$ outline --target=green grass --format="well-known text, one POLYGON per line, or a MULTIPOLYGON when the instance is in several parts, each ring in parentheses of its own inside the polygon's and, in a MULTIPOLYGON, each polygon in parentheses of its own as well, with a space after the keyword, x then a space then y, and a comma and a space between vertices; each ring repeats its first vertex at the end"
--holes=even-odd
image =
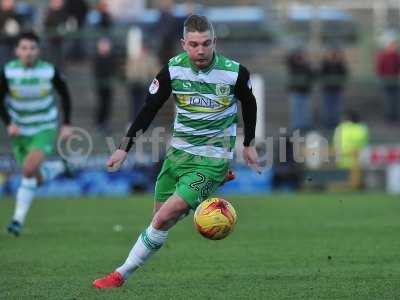
POLYGON ((190 216, 171 231, 168 241, 158 254, 142 269, 137 272, 121 289, 102 291, 91 289, 92 280, 111 271, 124 260, 137 236, 149 222, 152 204, 150 196, 138 196, 127 199, 85 199, 62 201, 39 200, 34 203, 22 235, 19 239, 8 235, 3 229, 12 214, 13 202, 9 200, 0 201, 0 299, 154 299, 400 299, 400 199, 379 194, 316 194, 296 196, 278 195, 267 197, 243 197, 229 198, 239 213, 238 225, 233 234, 223 241, 208 241, 195 232, 190 216), (112 230, 117 223, 123 227, 121 233, 112 230))

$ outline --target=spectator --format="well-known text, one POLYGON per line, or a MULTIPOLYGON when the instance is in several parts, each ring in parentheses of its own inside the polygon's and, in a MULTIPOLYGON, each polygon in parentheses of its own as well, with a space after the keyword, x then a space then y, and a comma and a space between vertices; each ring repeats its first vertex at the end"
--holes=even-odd
POLYGON ((321 64, 320 73, 320 77, 322 85, 323 101, 321 108, 321 118, 322 124, 325 129, 333 130, 340 122, 343 102, 343 92, 348 73, 347 66, 343 52, 337 48, 333 48, 328 50, 321 64))
POLYGON ((10 60, 13 57, 14 45, 16 38, 21 30, 22 24, 17 15, 15 11, 15 5, 14 0, 2 0, 0 6, 0 67, 6 62, 10 60))
POLYGON ((280 136, 279 139, 280 143, 274 143, 274 154, 273 176, 272 180, 274 189, 281 190, 294 191, 300 189, 304 171, 303 170, 303 164, 296 162, 296 156, 299 153, 295 153, 296 150, 293 142, 291 137, 287 136, 280 136), (285 159, 281 159, 281 151, 285 151, 285 159), (285 142, 285 148, 281 147, 281 141, 283 141, 283 137, 285 142))
POLYGON ((67 0, 65 4, 65 9, 67 13, 68 17, 68 22, 72 28, 74 32, 72 43, 71 51, 69 54, 70 58, 76 61, 80 61, 84 58, 85 54, 84 41, 86 40, 82 37, 83 33, 82 30, 84 27, 89 7, 85 0, 67 0))
POLYGON ((125 73, 128 85, 130 96, 131 110, 130 119, 133 121, 136 117, 144 103, 147 91, 151 81, 155 76, 159 68, 156 57, 143 45, 142 31, 138 27, 134 27, 129 30, 127 42, 127 51, 128 55, 125 73))
POLYGON ((64 61, 64 48, 64 36, 67 31, 67 25, 68 15, 64 4, 64 0, 49 0, 49 7, 45 19, 44 24, 45 30, 47 37, 47 52, 48 50, 47 56, 49 61, 56 65, 61 69, 63 69, 64 61))
POLYGON ((288 87, 290 95, 290 104, 291 124, 292 130, 300 129, 302 131, 306 131, 312 128, 312 120, 311 95, 313 80, 313 71, 307 57, 307 53, 301 49, 297 49, 287 57, 287 66, 289 78, 289 82, 288 87))
POLYGON ((75 21, 77 23, 77 27, 80 29, 81 28, 85 25, 85 21, 88 10, 88 5, 85 0, 67 0, 65 4, 65 8, 68 15, 68 17, 72 17, 75 21))
POLYGON ((392 40, 386 46, 380 53, 378 53, 376 64, 376 72, 381 80, 382 87, 385 97, 385 118, 387 122, 395 122, 399 120, 400 99, 399 90, 400 59, 400 54, 397 49, 396 41, 392 40))
POLYGON ((98 14, 97 18, 96 27, 98 27, 101 31, 105 32, 109 31, 113 24, 112 16, 111 15, 109 11, 109 7, 107 2, 104 0, 100 0, 102 1, 99 1, 96 7, 96 10, 98 14))
POLYGON ((337 162, 338 167, 346 169, 357 167, 358 163, 359 152, 366 146, 368 145, 369 139, 369 132, 368 127, 360 122, 360 117, 356 112, 352 111, 348 111, 345 115, 344 121, 339 124, 335 130, 334 135, 334 144, 336 152, 337 162))
POLYGON ((111 104, 113 97, 113 90, 112 86, 116 71, 115 64, 115 59, 112 42, 107 38, 102 38, 98 40, 96 47, 96 52, 93 63, 93 67, 98 103, 95 122, 99 130, 105 133, 107 133, 109 129, 109 122, 111 114, 111 104))
POLYGON ((158 52, 159 64, 163 65, 167 64, 170 58, 176 55, 176 49, 179 42, 179 38, 180 34, 179 25, 177 18, 173 15, 174 1, 172 0, 161 0, 160 7, 160 17, 157 23, 156 27, 158 30, 158 39, 159 43, 158 52))

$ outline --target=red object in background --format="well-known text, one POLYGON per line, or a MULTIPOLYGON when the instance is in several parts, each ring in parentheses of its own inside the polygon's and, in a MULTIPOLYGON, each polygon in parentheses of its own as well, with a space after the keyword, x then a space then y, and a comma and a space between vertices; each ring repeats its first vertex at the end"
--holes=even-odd
POLYGON ((396 163, 394 162, 400 161, 400 149, 398 148, 389 148, 387 151, 385 159, 387 163, 391 164, 392 163, 396 163))
POLYGON ((378 149, 373 149, 370 154, 370 162, 374 165, 375 165, 379 164, 382 160, 382 156, 380 152, 382 152, 378 149))
POLYGON ((379 53, 377 57, 376 70, 377 74, 383 78, 392 77, 396 78, 400 73, 400 54, 396 51, 384 51, 380 53, 379 53))
POLYGON ((369 160, 372 165, 379 165, 383 164, 386 165, 400 162, 400 148, 398 147, 387 148, 385 147, 381 147, 372 149, 369 156, 369 160))

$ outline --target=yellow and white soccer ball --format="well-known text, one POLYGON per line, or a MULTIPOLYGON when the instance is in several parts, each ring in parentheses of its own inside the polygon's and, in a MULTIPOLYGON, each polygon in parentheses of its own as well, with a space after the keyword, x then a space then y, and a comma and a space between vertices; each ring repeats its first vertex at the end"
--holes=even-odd
POLYGON ((223 239, 231 233, 236 223, 237 219, 237 215, 235 210, 233 206, 227 201, 221 198, 211 198, 202 202, 197 208, 194 214, 194 224, 199 233, 206 238, 213 240, 218 240, 223 239))

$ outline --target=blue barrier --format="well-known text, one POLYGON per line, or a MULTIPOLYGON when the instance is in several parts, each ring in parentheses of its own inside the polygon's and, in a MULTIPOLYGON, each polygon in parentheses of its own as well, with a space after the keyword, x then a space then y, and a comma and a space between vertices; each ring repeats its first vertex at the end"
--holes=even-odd
MULTIPOLYGON (((104 170, 85 170, 79 171, 73 179, 61 177, 54 180, 39 187, 37 194, 40 197, 50 197, 54 198, 61 197, 65 198, 78 197, 84 196, 88 197, 103 196, 126 196, 135 191, 148 192, 153 192, 155 180, 154 177, 154 168, 143 168, 138 169, 124 170, 113 173, 109 173, 104 170)), ((235 167, 236 179, 226 184, 217 191, 217 194, 244 194, 267 193, 271 192, 272 188, 272 170, 264 170, 262 174, 257 174, 255 171, 243 166, 235 167)), ((6 179, 0 186, 0 194, 15 195, 21 180, 21 175, 13 175, 6 179)))
POLYGON ((227 194, 247 194, 270 193, 272 190, 272 179, 273 173, 271 169, 266 169, 260 174, 256 173, 255 171, 244 166, 239 167, 235 169, 236 179, 227 183, 220 188, 216 193, 227 194))

